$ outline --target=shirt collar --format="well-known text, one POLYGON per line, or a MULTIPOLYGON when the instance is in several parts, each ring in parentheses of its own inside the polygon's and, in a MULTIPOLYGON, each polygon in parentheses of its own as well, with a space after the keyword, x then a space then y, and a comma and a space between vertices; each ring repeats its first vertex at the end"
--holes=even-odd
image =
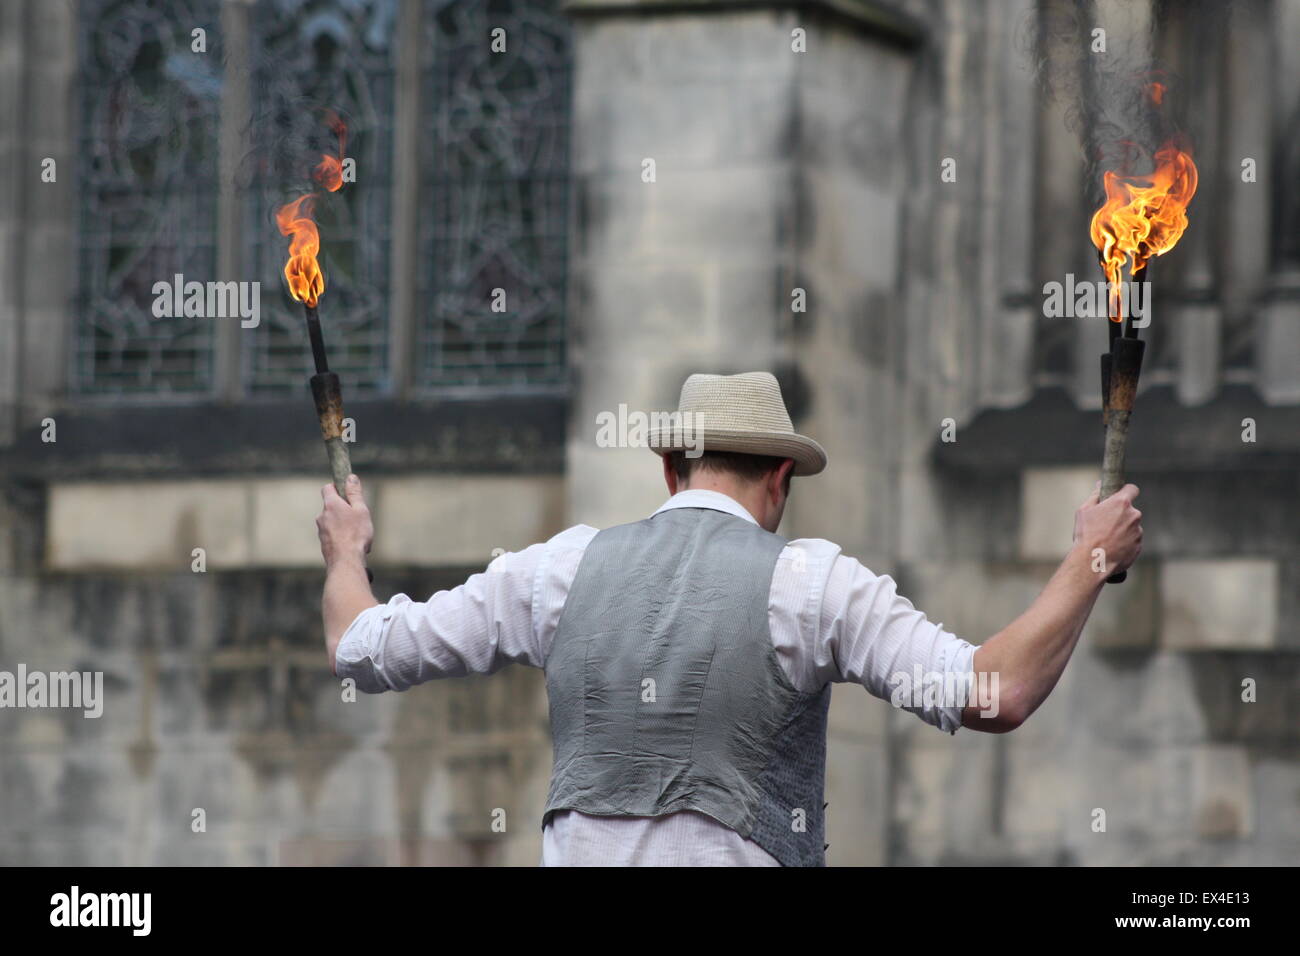
POLYGON ((664 511, 679 508, 702 508, 720 511, 741 518, 757 526, 757 522, 744 506, 734 499, 723 493, 705 489, 686 489, 674 495, 651 516, 652 517, 664 511))

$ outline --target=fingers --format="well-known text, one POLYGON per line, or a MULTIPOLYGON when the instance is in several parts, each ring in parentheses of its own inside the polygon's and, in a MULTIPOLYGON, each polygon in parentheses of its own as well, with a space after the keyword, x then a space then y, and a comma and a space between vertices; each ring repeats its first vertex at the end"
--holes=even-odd
POLYGON ((345 489, 347 496, 348 503, 354 506, 365 506, 364 494, 359 477, 354 474, 350 474, 347 479, 345 489))
POLYGON ((345 487, 346 499, 340 496, 332 483, 322 486, 321 495, 326 507, 337 504, 346 504, 354 507, 367 508, 359 477, 354 474, 348 477, 345 487))
POLYGON ((1129 483, 1123 486, 1116 494, 1115 496, 1127 501, 1132 502, 1139 494, 1139 488, 1135 484, 1129 483))

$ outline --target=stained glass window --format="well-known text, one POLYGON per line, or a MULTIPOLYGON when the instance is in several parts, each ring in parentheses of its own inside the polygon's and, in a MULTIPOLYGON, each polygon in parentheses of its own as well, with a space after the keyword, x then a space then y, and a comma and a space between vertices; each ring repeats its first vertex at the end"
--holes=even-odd
POLYGON ((281 272, 288 243, 275 226, 274 209, 310 187, 311 146, 333 150, 327 112, 336 111, 348 124, 346 155, 356 163, 356 180, 317 202, 326 288, 320 307, 331 362, 352 393, 388 391, 395 361, 409 362, 419 389, 440 392, 463 388, 490 393, 563 384, 571 48, 569 22, 554 0, 420 0, 422 62, 418 70, 422 124, 413 154, 396 157, 393 131, 399 0, 259 0, 235 10, 248 30, 236 32, 241 75, 223 76, 222 0, 82 0, 80 10, 80 297, 72 360, 73 391, 121 396, 208 395, 233 383, 215 381, 218 348, 230 347, 217 325, 237 318, 154 317, 155 284, 181 274, 186 282, 216 280, 218 247, 237 249, 237 278, 261 282, 260 326, 238 329, 239 390, 249 396, 301 390, 310 366, 300 307, 285 294, 281 272), (390 263, 394 168, 401 162, 419 170, 417 275, 401 279, 418 296, 412 355, 390 357, 390 263), (245 133, 234 193, 220 194, 218 142, 233 132, 245 133), (238 109, 242 96, 223 97, 223 82, 247 86, 249 115, 238 109), (219 222, 238 223, 239 235, 218 237, 219 222), (222 201, 239 204, 241 214, 218 217, 222 201), (204 30, 205 51, 192 50, 195 29, 204 30))
POLYGON ((77 173, 81 206, 78 236, 79 288, 73 334, 70 390, 84 394, 145 395, 204 393, 212 388, 214 330, 211 318, 154 317, 154 284, 183 274, 185 281, 212 279, 215 266, 217 202, 217 123, 219 112, 221 57, 217 0, 82 0, 79 19, 80 105, 81 114, 77 173), (195 29, 205 30, 203 53, 193 50, 195 29))
POLYGON ((398 0, 262 0, 253 11, 253 151, 256 165, 245 226, 253 273, 262 281, 262 322, 244 345, 245 379, 250 393, 301 392, 312 367, 301 308, 286 295, 282 273, 288 243, 274 224, 274 208, 309 189, 308 169, 318 159, 306 146, 337 153, 326 110, 332 110, 347 123, 346 156, 356 162, 356 182, 347 183, 336 193, 322 193, 315 206, 321 237, 320 261, 327 285, 319 305, 331 369, 341 375, 350 393, 385 389, 388 377, 388 322, 394 65, 393 32, 398 0))
POLYGON ((420 262, 429 264, 420 277, 416 380, 425 389, 503 389, 560 385, 564 376, 564 311, 570 115, 571 47, 570 24, 554 0, 427 0, 425 7, 426 53, 420 235, 420 262))

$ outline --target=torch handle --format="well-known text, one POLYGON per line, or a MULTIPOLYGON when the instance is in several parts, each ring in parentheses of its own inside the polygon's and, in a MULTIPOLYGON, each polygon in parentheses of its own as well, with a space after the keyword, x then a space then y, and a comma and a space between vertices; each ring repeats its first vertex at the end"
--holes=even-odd
MULTIPOLYGON (((1099 501, 1108 498, 1123 487, 1127 438, 1145 346, 1145 341, 1136 338, 1120 337, 1112 341, 1109 362, 1103 362, 1103 377, 1110 389, 1104 403, 1105 436, 1099 501)), ((1107 578, 1107 583, 1122 583, 1127 577, 1126 571, 1119 571, 1107 578)))
MULTIPOLYGON (((1109 352, 1102 354, 1100 363, 1101 373, 1102 424, 1104 428, 1108 423, 1111 364, 1112 360, 1109 352)), ((1110 341, 1114 342, 1114 336, 1110 341)))
MULTIPOLYGON (((349 452, 343 437, 343 414, 340 382, 336 373, 315 374, 310 381, 314 400, 331 470, 333 485, 340 496, 347 500, 346 487, 347 478, 352 472, 349 452)), ((373 573, 367 567, 366 571, 368 580, 373 582, 373 573)))
MULTIPOLYGON (((1124 486, 1124 464, 1129 421, 1131 414, 1130 410, 1110 409, 1107 414, 1101 485, 1099 501, 1107 498, 1124 486)), ((1107 578, 1107 583, 1121 583, 1126 580, 1127 574, 1126 570, 1119 570, 1107 578)))
POLYGON ((341 437, 324 439, 331 470, 333 483, 338 494, 346 500, 346 481, 351 472, 350 456, 345 443, 341 437))
POLYGON ((1124 467, 1129 423, 1131 416, 1131 410, 1111 408, 1106 425, 1101 487, 1098 500, 1104 500, 1124 486, 1124 467))

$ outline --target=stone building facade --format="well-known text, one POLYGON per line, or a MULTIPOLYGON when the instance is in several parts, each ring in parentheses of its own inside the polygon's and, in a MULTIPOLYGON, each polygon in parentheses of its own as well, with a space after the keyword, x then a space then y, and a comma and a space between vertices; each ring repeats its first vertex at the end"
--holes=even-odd
POLYGON ((276 171, 262 121, 275 95, 347 106, 361 172, 324 233, 327 335, 358 430, 352 454, 376 513, 375 591, 423 597, 577 521, 604 527, 648 514, 664 497, 657 463, 644 449, 597 446, 599 412, 672 407, 687 372, 770 369, 780 377, 798 427, 828 448, 826 475, 795 482, 783 533, 834 539, 953 631, 978 643, 1031 602, 1068 546, 1074 508, 1096 480, 1101 448, 1097 370, 1105 324, 1043 317, 1041 286, 1070 274, 1098 278, 1086 224, 1097 197, 1079 109, 1045 91, 1038 65, 1064 63, 1081 90, 1098 67, 1050 26, 1063 16, 1103 27, 1130 57, 1179 74, 1202 180, 1184 243, 1152 267, 1157 299, 1129 461, 1145 517, 1145 553, 1125 584, 1106 588, 1060 687, 1014 735, 942 734, 847 685, 833 693, 827 791, 829 863, 1268 864, 1295 862, 1300 846, 1300 61, 1300 2, 1249 0, 1221 21, 1210 3, 914 0, 572 0, 487 6, 473 1, 18 0, 0 10, 0 670, 102 670, 106 712, 96 721, 65 710, 0 710, 0 862, 53 864, 537 863, 550 754, 543 676, 522 668, 346 702, 320 653, 319 560, 313 525, 326 468, 306 396, 307 355, 296 314, 275 284, 282 244, 267 216, 276 171), (190 278, 263 282, 264 322, 150 320, 142 284, 176 272, 190 278), (491 60, 482 41, 505 11, 509 61, 491 60), (208 60, 192 55, 193 29, 205 30, 208 60), (498 287, 512 304, 502 316, 487 304, 498 287))

